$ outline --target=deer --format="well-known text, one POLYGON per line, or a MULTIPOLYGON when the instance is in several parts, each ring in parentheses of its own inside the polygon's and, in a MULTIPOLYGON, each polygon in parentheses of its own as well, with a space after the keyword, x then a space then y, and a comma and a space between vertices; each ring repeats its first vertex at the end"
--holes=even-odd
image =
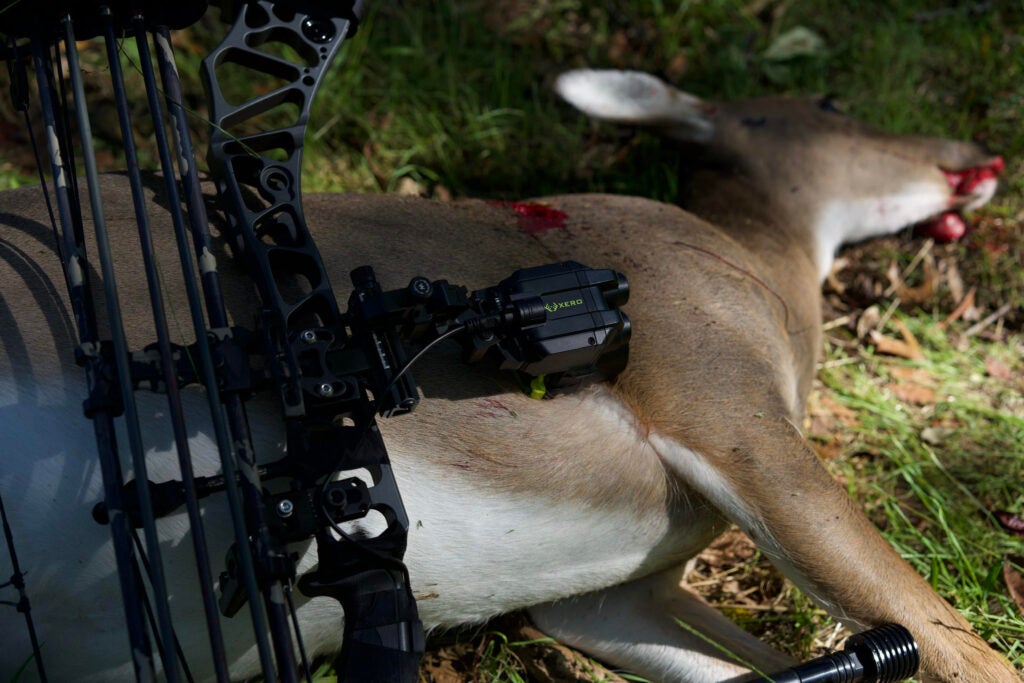
MULTIPOLYGON (((887 542, 824 467, 800 430, 821 344, 821 285, 840 245, 888 235, 925 221, 953 222, 991 199, 1004 161, 974 143, 884 133, 857 122, 817 99, 762 98, 733 102, 702 100, 645 73, 578 69, 560 75, 554 88, 568 103, 595 119, 651 129, 699 160, 688 209, 643 198, 602 194, 550 196, 517 204, 366 194, 312 194, 303 200, 307 219, 336 287, 354 267, 371 263, 384 287, 401 286, 416 274, 438 274, 471 287, 487 286, 520 267, 570 260, 627 274, 631 295, 624 309, 632 322, 631 358, 621 376, 541 401, 526 396, 507 375, 461 363, 457 347, 441 344, 414 367, 423 400, 412 414, 382 421, 381 428, 409 516, 408 567, 422 620, 429 630, 477 623, 522 609, 541 631, 608 664, 656 681, 734 682, 794 665, 794 660, 743 631, 681 582, 684 564, 733 523, 743 530, 784 575, 854 632, 892 621, 907 627, 919 644, 924 679, 949 683, 1012 683, 1021 677, 887 542), (548 219, 525 220, 531 206, 548 219)), ((89 514, 102 495, 89 422, 80 415, 85 381, 70 352, 75 344, 60 267, 38 188, 21 188, 0 193, 0 482, 52 680, 115 681, 132 675, 109 535, 89 514)), ((109 174, 101 182, 131 348, 153 341, 141 267, 130 245, 134 225, 124 176, 109 174)), ((177 635, 197 679, 210 677, 183 513, 159 521, 177 635)), ((338 651, 342 617, 335 601, 297 595, 300 623, 310 654, 338 651)), ((138 392, 152 481, 176 478, 161 396, 138 392)), ((280 456, 284 440, 278 405, 265 394, 250 401, 248 411, 257 453, 267 461, 280 456)), ((197 476, 219 471, 200 388, 183 391, 197 476)), ((254 288, 221 247, 217 256, 229 314, 242 325, 251 322, 254 288)), ((0 610, 0 677, 9 681, 30 651, 15 610, 0 610)), ((257 661, 244 619, 223 620, 232 673, 240 679, 257 673, 257 661)), ((232 540, 223 508, 213 496, 203 501, 211 555, 220 558, 232 540)), ((159 188, 148 197, 158 254, 173 248, 159 188)), ((187 310, 171 267, 164 267, 168 308, 187 310)), ((303 547, 299 574, 315 563, 315 549, 303 547)))

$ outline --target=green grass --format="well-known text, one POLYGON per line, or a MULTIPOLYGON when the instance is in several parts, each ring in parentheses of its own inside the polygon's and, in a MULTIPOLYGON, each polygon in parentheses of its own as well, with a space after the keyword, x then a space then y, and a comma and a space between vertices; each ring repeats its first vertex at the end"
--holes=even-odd
MULTIPOLYGON (((914 363, 865 353, 860 363, 835 363, 850 358, 847 353, 831 349, 820 375, 822 390, 856 413, 859 424, 847 428, 836 437, 844 441, 844 456, 829 463, 833 473, 845 480, 850 491, 901 554, 932 582, 933 587, 960 608, 983 636, 1016 661, 1024 664, 1024 622, 1001 582, 1003 559, 1021 553, 1022 543, 1001 529, 990 514, 998 509, 1022 510, 1024 494, 1019 487, 1022 466, 1021 443, 1024 436, 1024 408, 1017 387, 995 386, 1003 383, 985 375, 985 356, 1021 346, 1018 336, 998 344, 976 342, 965 352, 951 349, 943 337, 935 334, 932 320, 907 318, 907 323, 923 341, 925 359, 914 363), (925 381, 934 381, 936 402, 914 407, 892 395, 893 368, 914 368, 925 381), (947 425, 946 429, 935 432, 936 425, 947 425)), ((1014 373, 1020 372, 1020 360, 1014 357, 1014 373)))
MULTIPOLYGON (((649 135, 586 121, 555 98, 550 85, 559 71, 580 66, 631 68, 653 72, 702 97, 729 99, 769 93, 800 95, 832 93, 852 116, 892 131, 977 139, 1007 157, 1001 193, 983 215, 983 229, 943 254, 955 261, 984 314, 1012 301, 1006 329, 990 340, 979 334, 957 344, 968 323, 938 326, 956 303, 946 295, 924 310, 897 313, 923 344, 925 359, 914 362, 882 356, 847 336, 826 348, 817 394, 855 411, 859 422, 816 437, 842 446, 828 464, 896 548, 996 646, 1024 669, 1024 622, 999 575, 1004 557, 1024 554, 1024 543, 997 528, 989 513, 1000 508, 1024 514, 1023 385, 987 376, 986 359, 997 358, 1021 378, 1021 321, 1024 196, 1024 45, 1024 6, 1019 3, 850 3, 837 0, 731 0, 626 2, 441 0, 433 3, 377 3, 356 37, 347 43, 317 99, 305 152, 304 190, 386 192, 411 188, 429 196, 477 196, 502 199, 581 191, 631 193, 672 201, 678 193, 678 155, 649 135), (933 404, 913 405, 895 396, 891 386, 907 366, 922 371, 936 392, 933 404), (771 56, 801 27, 820 37, 820 45, 785 59, 771 56), (927 441, 921 435, 938 426, 947 430, 927 441)), ((802 659, 835 644, 835 623, 778 577, 758 553, 748 561, 729 571, 742 587, 755 587, 778 611, 728 610, 744 627, 802 659)), ((222 30, 213 16, 177 40, 196 136, 203 137, 205 109, 198 78, 199 60, 222 30)), ((517 647, 495 631, 477 640, 476 681, 527 681, 517 647)), ((20 119, 5 102, 0 108, 0 126, 9 134, 0 149, 0 190, 34 181, 30 153, 14 134, 20 119)), ((103 66, 86 50, 83 55, 102 105, 94 111, 102 161, 108 168, 122 165, 102 86, 103 66)), ((901 243, 868 253, 878 281, 891 258, 904 267, 920 244, 901 243)), ((6 74, 0 69, 0 92, 7 92, 6 74)), ((728 604, 730 595, 711 594, 728 604)))

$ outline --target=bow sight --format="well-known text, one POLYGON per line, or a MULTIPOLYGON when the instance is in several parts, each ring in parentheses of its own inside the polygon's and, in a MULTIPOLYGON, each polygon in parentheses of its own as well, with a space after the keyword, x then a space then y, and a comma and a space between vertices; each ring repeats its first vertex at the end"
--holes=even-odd
POLYGON ((226 0, 216 3, 231 29, 202 64, 212 120, 208 163, 226 219, 225 237, 255 283, 260 298, 255 331, 231 326, 224 306, 169 31, 192 24, 208 9, 206 1, 16 1, 0 9, 0 53, 11 73, 12 95, 31 132, 27 61, 35 75, 56 207, 55 226, 79 340, 75 355, 87 377, 86 415, 93 421, 105 492, 93 515, 111 527, 130 648, 124 652, 141 681, 155 674, 149 631, 153 630, 167 680, 179 681, 186 656, 179 653, 163 575, 156 520, 184 506, 188 512, 214 672, 219 681, 230 679, 218 620, 248 606, 264 680, 294 681, 300 668, 311 678, 291 595, 297 571, 288 544, 317 539, 318 568, 296 580, 306 595, 330 595, 342 604, 345 628, 339 674, 344 681, 415 681, 423 635, 403 558, 409 525, 375 418, 411 412, 420 396, 409 368, 423 352, 449 337, 463 345, 465 360, 530 376, 535 395, 617 375, 626 363, 630 325, 619 309, 629 290, 622 275, 571 262, 521 269, 495 286, 476 290, 416 276, 407 287, 384 292, 369 266, 354 270, 347 310, 342 314, 301 208, 301 151, 312 99, 338 48, 358 24, 358 3, 320 0, 226 0), (77 44, 98 35, 106 49, 154 315, 156 343, 138 352, 127 349, 106 228, 77 44), (119 50, 125 37, 135 41, 193 323, 195 342, 186 348, 171 343, 155 263, 119 50), (148 389, 166 393, 180 467, 181 480, 150 482, 133 393, 148 389), (223 472, 215 476, 194 476, 179 388, 191 382, 204 385, 223 472), (274 463, 256 461, 243 402, 264 389, 280 397, 288 454, 274 463), (205 545, 199 498, 222 491, 229 502, 234 540, 217 583, 205 545), (83 161, 111 339, 101 339, 89 277, 75 156, 83 161), (268 78, 272 85, 244 102, 225 98, 220 80, 227 65, 244 68, 252 79, 268 78), (342 525, 364 517, 371 509, 382 514, 387 527, 375 536, 352 538, 342 525), (135 478, 125 483, 114 424, 123 414, 135 478), (367 472, 370 480, 338 477, 354 469, 367 472), (266 51, 267 43, 283 44, 289 51, 266 51), (286 483, 270 491, 270 480, 286 483), (145 546, 134 534, 141 527, 145 546))
MULTIPOLYGON (((365 266, 351 273, 354 288, 349 301, 350 324, 367 338, 397 334, 402 340, 416 342, 455 335, 463 347, 465 361, 544 378, 549 389, 570 387, 585 381, 614 378, 626 365, 630 331, 628 319, 617 309, 628 300, 628 284, 623 276, 610 270, 593 270, 573 261, 518 270, 496 286, 468 293, 464 287, 454 287, 444 280, 433 282, 416 276, 405 289, 381 293, 371 268, 365 266)), ((380 359, 377 385, 391 390, 380 398, 378 413, 390 415, 410 409, 417 399, 411 381, 402 386, 405 373, 390 369, 407 367, 406 360, 395 350, 380 359)), ((382 342, 380 348, 387 350, 401 348, 382 342)), ((349 375, 356 369, 347 367, 349 375)))

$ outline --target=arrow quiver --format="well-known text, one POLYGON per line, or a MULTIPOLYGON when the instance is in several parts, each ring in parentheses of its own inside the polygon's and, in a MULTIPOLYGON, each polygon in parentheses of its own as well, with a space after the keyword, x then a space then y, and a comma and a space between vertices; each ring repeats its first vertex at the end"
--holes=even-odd
MULTIPOLYGON (((221 681, 230 680, 220 621, 247 608, 264 681, 312 678, 291 594, 295 583, 307 596, 330 596, 339 602, 345 617, 340 672, 344 681, 415 681, 425 639, 403 559, 409 524, 376 419, 413 411, 420 395, 408 367, 425 351, 449 337, 461 343, 466 360, 523 374, 536 396, 615 375, 625 366, 631 326, 619 309, 629 296, 624 276, 570 262, 520 269, 498 285, 471 292, 446 281, 414 277, 406 287, 385 292, 368 265, 352 271, 347 310, 341 311, 302 211, 300 181, 303 140, 313 98, 336 53, 358 24, 358 2, 315 0, 225 0, 215 4, 231 28, 202 64, 210 107, 209 169, 216 186, 228 244, 255 284, 259 299, 255 330, 231 326, 225 310, 169 32, 196 22, 208 9, 205 1, 159 3, 140 0, 15 2, 0 10, 0 57, 7 61, 15 104, 28 116, 30 70, 38 91, 52 191, 40 169, 46 201, 56 207, 53 222, 79 338, 74 356, 85 370, 88 394, 82 408, 94 425, 105 493, 92 514, 110 528, 136 677, 151 681, 157 670, 150 632, 167 681, 191 678, 188 655, 180 650, 171 618, 156 521, 184 507, 189 521, 214 675, 221 681), (79 41, 95 38, 105 48, 124 149, 157 341, 141 350, 127 348, 78 53, 79 41), (172 343, 157 271, 120 52, 123 41, 134 42, 142 75, 196 339, 188 347, 172 343), (181 476, 171 481, 150 482, 134 394, 142 389, 166 394, 181 476), (190 383, 203 384, 223 471, 215 476, 195 476, 179 389, 190 383), (285 426, 288 453, 276 462, 258 462, 245 416, 244 401, 264 390, 277 394, 285 426), (220 566, 208 554, 199 499, 216 492, 226 496, 235 540, 220 566), (89 197, 110 338, 101 338, 90 284, 77 166, 79 156, 89 197), (317 569, 298 578, 289 544, 317 539, 317 569), (225 96, 224 78, 239 71, 263 86, 249 99, 225 96), (114 424, 123 418, 134 478, 125 482, 114 424), (371 512, 384 524, 360 523, 371 512), (286 486, 266 487, 269 480, 285 480, 286 486), (408 346, 424 347, 410 360, 408 346)), ((22 610, 33 633, 24 578, 18 571, 11 533, 6 533, 22 610)))

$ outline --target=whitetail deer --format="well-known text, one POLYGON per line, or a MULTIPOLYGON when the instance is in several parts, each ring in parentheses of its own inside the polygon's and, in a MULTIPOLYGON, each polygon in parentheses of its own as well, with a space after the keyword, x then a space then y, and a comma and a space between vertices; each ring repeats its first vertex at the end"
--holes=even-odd
MULTIPOLYGON (((972 144, 875 132, 809 100, 764 99, 712 105, 639 73, 584 71, 563 75, 557 88, 566 99, 598 118, 653 127, 668 137, 700 145, 716 163, 694 180, 695 213, 645 199, 600 194, 538 199, 554 218, 524 223, 512 207, 476 201, 445 203, 394 196, 315 195, 304 201, 309 221, 336 285, 357 265, 373 264, 384 287, 402 286, 414 275, 443 276, 473 288, 492 284, 516 268, 569 259, 626 273, 631 283, 632 350, 629 365, 618 380, 539 402, 524 395, 506 378, 459 362, 456 351, 441 346, 415 367, 425 398, 415 413, 381 425, 411 521, 407 561, 425 625, 450 627, 525 608, 545 632, 614 665, 663 681, 737 681, 750 673, 740 660, 768 672, 792 665, 791 660, 741 631, 679 583, 683 565, 731 522, 738 524, 789 578, 853 630, 898 621, 917 637, 928 677, 949 683, 1018 681, 1013 669, 885 541, 824 469, 799 430, 820 344, 820 285, 839 246, 981 204, 991 198, 1002 162, 972 144), (682 619, 736 655, 736 661, 678 626, 682 619)), ((20 189, 0 194, 0 428, 4 441, 0 478, 53 679, 112 681, 131 673, 108 534, 89 514, 101 495, 90 425, 81 415, 84 378, 72 358, 73 339, 59 264, 38 189, 20 189)), ((185 652, 205 652, 183 515, 161 521, 172 603, 185 652)), ((120 287, 129 293, 143 289, 143 276, 127 244, 134 227, 122 176, 104 178, 109 229, 121 235, 120 287)), ((175 478, 161 397, 139 394, 155 481, 175 478)), ((316 653, 338 648, 341 630, 336 602, 314 598, 299 607, 308 647, 316 653)), ((280 455, 282 432, 276 404, 265 396, 248 407, 259 451, 267 460, 280 455)), ((0 610, 0 677, 8 680, 30 651, 14 610, 0 610)), ((251 324, 252 291, 231 265, 221 265, 231 311, 240 324, 251 324)), ((256 670, 246 625, 228 620, 228 646, 239 677, 256 670)), ((124 302, 133 349, 153 341, 147 303, 128 294, 124 302)), ((213 441, 201 425, 191 434, 198 475, 216 471, 213 441)), ((231 531, 215 522, 224 509, 205 501, 211 553, 222 557, 231 531)), ((198 391, 186 391, 187 409, 199 414, 205 406, 198 391)), ((178 286, 167 285, 173 309, 187 310, 178 286)), ((154 202, 152 221, 165 214, 154 202)))

